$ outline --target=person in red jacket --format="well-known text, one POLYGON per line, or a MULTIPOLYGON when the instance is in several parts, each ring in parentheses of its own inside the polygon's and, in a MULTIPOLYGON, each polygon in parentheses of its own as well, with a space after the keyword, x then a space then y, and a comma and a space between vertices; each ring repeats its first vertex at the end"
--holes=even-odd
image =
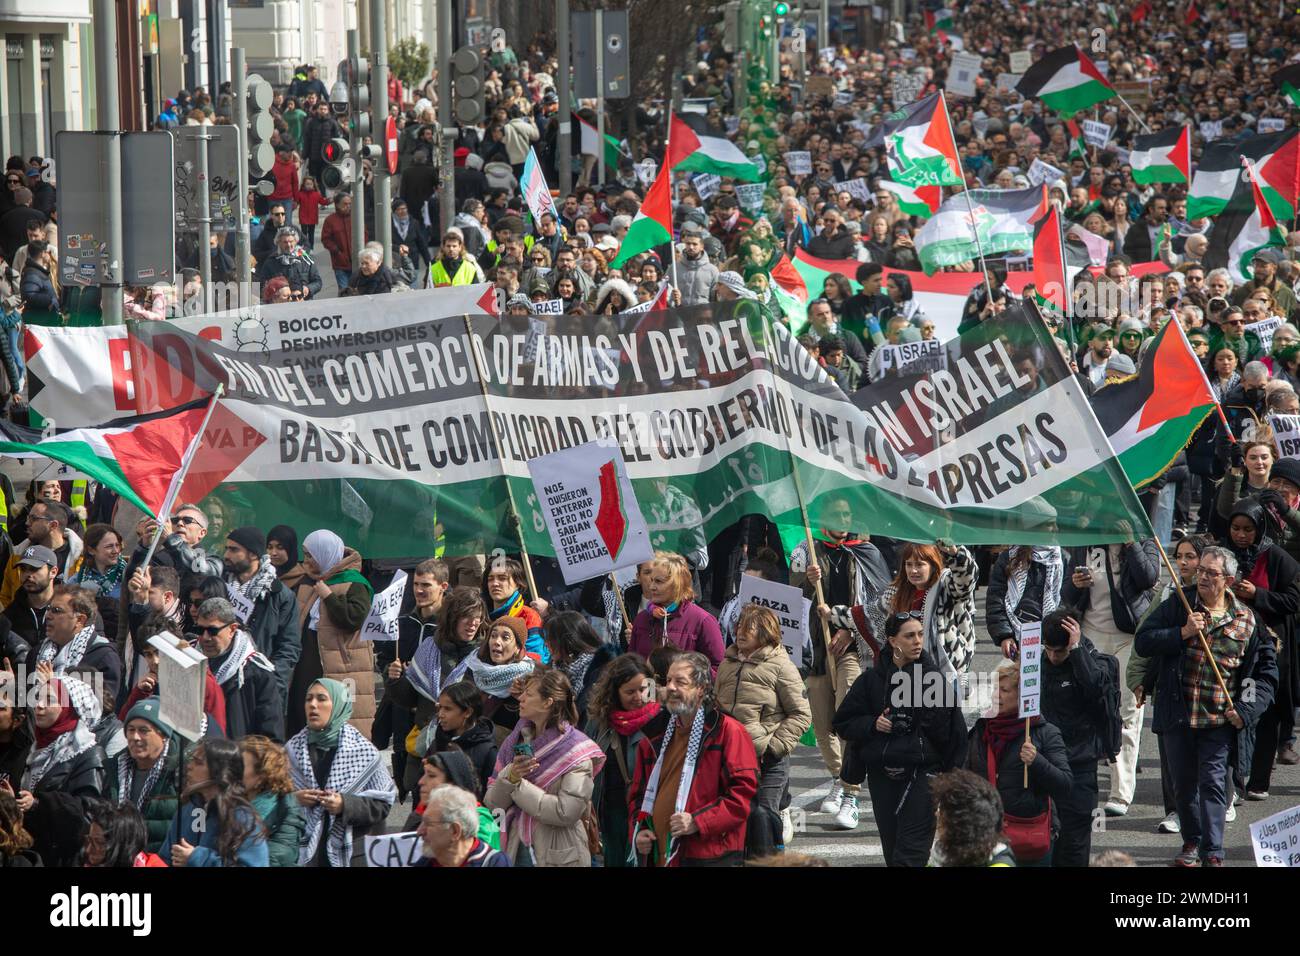
POLYGON ((640 864, 647 866, 740 866, 743 859, 747 822, 758 785, 758 768, 753 742, 742 724, 721 712, 713 702, 712 663, 701 653, 689 652, 675 656, 667 671, 667 708, 674 718, 661 735, 639 741, 633 781, 628 793, 630 838, 640 864))
POLYGON ((305 176, 301 186, 294 197, 298 207, 299 225, 304 236, 303 246, 310 255, 314 252, 316 236, 316 228, 319 222, 319 207, 333 203, 333 198, 324 196, 318 191, 317 182, 311 175, 305 176))
POLYGON ((335 212, 327 217, 322 228, 321 242, 329 253, 339 291, 348 287, 351 278, 353 257, 352 234, 352 197, 345 193, 339 193, 335 199, 335 212))
POLYGON ((272 202, 283 202, 286 214, 285 225, 292 225, 293 207, 298 190, 299 164, 295 160, 293 151, 287 147, 282 147, 277 150, 271 172, 275 181, 275 186, 270 196, 272 202))

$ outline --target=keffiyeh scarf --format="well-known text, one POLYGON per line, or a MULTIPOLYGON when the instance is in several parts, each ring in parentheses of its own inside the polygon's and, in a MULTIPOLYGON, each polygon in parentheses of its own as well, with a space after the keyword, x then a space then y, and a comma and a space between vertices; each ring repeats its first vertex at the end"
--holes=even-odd
POLYGON ((214 674, 214 678, 218 686, 222 686, 235 675, 239 676, 239 687, 243 685, 243 670, 245 662, 257 651, 247 631, 237 630, 225 660, 214 674))
POLYGON ((595 656, 595 652, 587 652, 577 657, 573 662, 562 666, 569 679, 573 689, 574 698, 577 698, 582 692, 590 665, 595 656))
POLYGON ((1009 619, 1016 630, 1016 637, 1018 642, 1021 622, 1017 610, 1024 595, 1031 565, 1038 564, 1045 568, 1045 578, 1042 591, 1042 604, 1040 621, 1058 607, 1063 575, 1063 563, 1059 547, 1051 546, 1034 546, 1030 560, 1008 575, 1004 603, 1009 619))
POLYGON ((408 680, 416 691, 431 702, 436 703, 443 685, 448 686, 462 679, 471 666, 471 661, 478 655, 474 649, 462 659, 443 681, 441 675, 441 659, 442 653, 436 634, 422 640, 405 672, 408 680))
MULTIPOLYGON (((149 771, 134 806, 143 813, 144 806, 162 774, 171 747, 171 738, 167 737, 163 750, 153 767, 149 771)), ((119 806, 131 801, 131 784, 134 774, 138 771, 132 758, 128 754, 123 756, 118 765, 119 806)))
POLYGON ((237 575, 231 574, 225 576, 226 585, 254 603, 270 590, 279 576, 276 569, 271 563, 269 554, 263 554, 260 558, 258 571, 246 582, 239 582, 237 575))
MULTIPOLYGON (((337 750, 326 781, 317 781, 311 760, 307 729, 302 730, 290 740, 287 749, 294 789, 325 789, 347 796, 382 800, 391 807, 396 799, 396 788, 384 765, 383 757, 363 735, 348 723, 342 727, 337 750)), ((316 855, 323 836, 327 839, 327 859, 332 867, 350 866, 352 850, 352 829, 341 814, 328 821, 323 806, 303 807, 306 820, 307 841, 300 847, 299 866, 309 865, 316 855)))
POLYGON ((535 666, 533 659, 526 657, 515 663, 496 665, 483 661, 476 652, 466 658, 475 685, 481 691, 499 699, 507 699, 510 695, 510 688, 514 680, 531 675, 535 666))
MULTIPOLYGON (((629 851, 629 864, 636 865, 636 837, 639 832, 647 829, 653 832, 653 814, 664 756, 676 730, 678 721, 674 719, 669 721, 642 801, 629 851)), ((702 706, 696 712, 692 721, 685 759, 674 805, 674 813, 682 813, 687 803, 704 734, 705 712, 702 706)), ((666 845, 667 849, 664 866, 671 865, 679 848, 675 838, 669 833, 666 845)))
POLYGON ((56 766, 72 759, 95 746, 97 742, 92 729, 103 714, 99 698, 91 687, 78 679, 62 676, 59 681, 67 695, 68 705, 76 712, 78 720, 75 728, 60 735, 47 746, 37 748, 29 755, 23 788, 31 791, 56 766))
POLYGON ((75 583, 88 588, 95 588, 100 596, 110 596, 118 589, 128 562, 125 557, 119 557, 118 561, 106 572, 99 572, 92 561, 83 561, 82 566, 75 577, 75 583))
POLYGON ((95 641, 96 631, 93 624, 89 624, 77 633, 69 643, 60 648, 51 640, 47 638, 40 646, 37 656, 37 663, 50 662, 56 674, 61 673, 80 664, 86 652, 95 641))

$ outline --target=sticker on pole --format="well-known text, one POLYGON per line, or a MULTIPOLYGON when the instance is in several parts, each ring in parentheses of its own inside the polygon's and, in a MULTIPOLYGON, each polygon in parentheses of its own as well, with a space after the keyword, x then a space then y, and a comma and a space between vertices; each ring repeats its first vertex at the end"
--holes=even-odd
POLYGON ((595 441, 529 460, 528 465, 537 498, 566 584, 575 584, 651 558, 653 554, 646 526, 618 447, 595 441))
POLYGON ((1020 695, 1019 718, 1030 718, 1040 715, 1041 693, 1041 622, 1022 624, 1020 631, 1020 695))

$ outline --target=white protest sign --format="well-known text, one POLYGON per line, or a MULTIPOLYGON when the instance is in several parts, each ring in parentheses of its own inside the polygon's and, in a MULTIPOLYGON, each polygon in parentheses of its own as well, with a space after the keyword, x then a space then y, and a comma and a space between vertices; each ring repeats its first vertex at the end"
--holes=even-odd
POLYGON ((1255 853, 1255 866, 1300 866, 1300 807, 1294 807, 1250 824, 1250 844, 1255 853))
POLYGON ((364 837, 364 850, 368 868, 396 868, 413 867, 421 858, 421 840, 416 831, 364 837))
POLYGON ((813 170, 811 151, 790 151, 783 154, 787 168, 791 175, 799 175, 810 174, 813 170))
POLYGON ((768 168, 766 156, 760 152, 750 157, 750 161, 756 165, 761 173, 765 174, 768 168))
POLYGON ((721 185, 721 177, 714 174, 697 174, 692 177, 692 184, 702 201, 706 201, 718 193, 721 185))
POLYGON ((1065 174, 1062 170, 1037 158, 1036 158, 1027 171, 1027 176, 1032 186, 1038 186, 1045 182, 1051 183, 1063 178, 1065 174))
POLYGON ((644 519, 625 468, 621 452, 616 445, 595 441, 532 459, 527 464, 534 486, 538 510, 542 513, 566 584, 572 585, 651 558, 653 553, 644 519))
POLYGON ((1228 35, 1229 47, 1234 50, 1242 49, 1246 49, 1248 45, 1248 37, 1246 32, 1233 32, 1228 35))
POLYGON ((408 577, 405 571, 398 570, 388 588, 374 596, 369 614, 364 622, 359 636, 362 641, 396 641, 398 637, 398 621, 406 589, 408 577))
POLYGON ((1287 415, 1274 413, 1268 416, 1269 423, 1274 433, 1275 441, 1281 457, 1295 459, 1300 458, 1300 415, 1287 415))
POLYGON ((1259 337, 1264 354, 1270 352, 1273 336, 1283 323, 1282 319, 1278 317, 1271 317, 1245 326, 1246 331, 1253 331, 1259 337))
POLYGON ((247 624, 251 618, 254 610, 254 602, 237 590, 231 583, 227 582, 226 587, 228 598, 234 609, 237 617, 242 624, 247 624))
POLYGON ((954 95, 972 97, 976 96, 976 80, 980 74, 982 66, 982 60, 979 56, 962 52, 954 54, 949 68, 945 90, 954 95))
POLYGON ((1040 715, 1041 693, 1041 622, 1034 622, 1020 625, 1019 631, 1020 661, 1020 697, 1019 718, 1028 718, 1040 715))
POLYGON ((551 299, 533 303, 533 311, 535 315, 564 315, 564 300, 560 298, 551 299))
POLYGON ((916 52, 914 48, 908 47, 904 47, 899 50, 902 61, 910 63, 916 59, 916 52))
POLYGON ((1081 125, 1084 138, 1086 143, 1099 149, 1105 149, 1113 132, 1112 126, 1103 122, 1091 120, 1083 120, 1081 125))
POLYGON ((648 185, 652 183, 655 177, 657 169, 657 164, 655 160, 651 159, 647 159, 642 162, 634 165, 635 174, 642 185, 648 185))
POLYGON ((881 370, 896 369, 913 374, 931 373, 945 367, 946 359, 941 342, 936 339, 915 342, 881 346, 881 370))
POLYGON ((1202 139, 1208 142, 1222 137, 1223 127, 1222 120, 1211 121, 1207 120, 1200 123, 1199 129, 1202 139))
POLYGON ((535 362, 539 344, 542 336, 546 334, 547 328, 546 322, 541 319, 529 317, 529 329, 525 344, 523 359, 524 364, 531 364, 535 362))
POLYGON ((869 206, 873 203, 873 195, 866 179, 862 178, 836 183, 834 188, 836 192, 848 192, 855 199, 860 201, 869 206))
POLYGON ((909 72, 899 72, 894 74, 891 80, 891 94, 894 107, 898 109, 915 101, 925 86, 925 77, 909 72))
POLYGON ((996 81, 996 87, 999 91, 1008 92, 1014 90, 1021 78, 1023 74, 1013 73, 998 73, 996 81))
POLYGON ((1028 51, 1014 51, 1010 53, 1009 62, 1010 69, 1012 73, 1021 74, 1025 73, 1030 67, 1032 63, 1032 54, 1028 51))
POLYGON ((148 643, 159 651, 158 687, 160 700, 159 719, 190 741, 198 741, 203 735, 204 711, 203 707, 207 665, 206 657, 190 646, 179 647, 174 638, 163 634, 149 639, 148 643))
POLYGON ((757 213, 762 211, 765 187, 763 183, 751 183, 747 184, 737 184, 735 190, 739 204, 746 213, 757 213))
POLYGON ((767 607, 775 613, 781 626, 781 643, 797 666, 801 663, 803 647, 809 642, 808 625, 811 601, 803 597, 800 589, 746 574, 742 576, 739 594, 741 606, 752 603, 767 607))
POLYGON ((1258 134, 1262 134, 1282 131, 1285 127, 1286 120, 1280 118, 1262 118, 1258 120, 1257 127, 1258 134))
POLYGON ((834 100, 834 106, 847 106, 853 103, 855 96, 854 91, 841 91, 836 93, 834 100))

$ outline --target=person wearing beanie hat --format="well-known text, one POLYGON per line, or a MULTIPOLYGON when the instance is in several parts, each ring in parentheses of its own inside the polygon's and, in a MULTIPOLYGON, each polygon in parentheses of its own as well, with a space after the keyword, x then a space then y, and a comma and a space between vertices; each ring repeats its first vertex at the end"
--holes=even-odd
POLYGON ((509 298, 507 302, 507 312, 513 315, 524 316, 533 314, 533 306, 531 301, 528 296, 521 293, 516 293, 509 298))
POLYGON ((227 590, 256 649, 266 656, 274 666, 282 700, 286 699, 290 680, 301 653, 301 636, 297 600, 294 594, 281 580, 267 552, 265 533, 256 527, 246 526, 228 532, 223 561, 227 590))
POLYGON ((129 803, 143 814, 148 834, 146 850, 157 854, 165 841, 169 825, 176 814, 179 789, 180 746, 172 727, 160 718, 161 698, 152 696, 136 702, 127 713, 123 722, 127 747, 108 759, 106 770, 106 796, 115 805, 129 803))
POLYGON ((1106 366, 1106 383, 1108 384, 1122 378, 1136 374, 1137 369, 1133 360, 1121 352, 1115 352, 1110 357, 1106 366))
POLYGON ((1141 348, 1146 337, 1143 325, 1137 318, 1126 317, 1120 321, 1116 341, 1117 353, 1128 357, 1136 366, 1141 348))

